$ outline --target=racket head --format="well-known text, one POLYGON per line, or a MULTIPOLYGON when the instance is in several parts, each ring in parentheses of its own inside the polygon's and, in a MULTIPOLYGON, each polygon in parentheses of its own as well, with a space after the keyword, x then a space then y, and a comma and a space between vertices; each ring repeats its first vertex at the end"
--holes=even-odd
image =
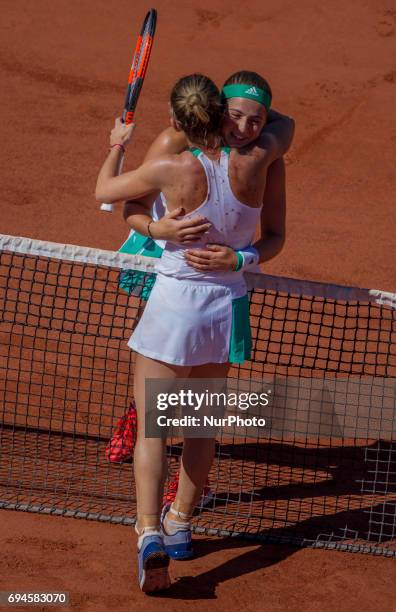
POLYGON ((156 27, 157 17, 157 13, 156 9, 150 9, 146 15, 139 35, 137 41, 132 61, 128 80, 128 84, 125 98, 123 114, 123 121, 127 124, 132 123, 134 114, 145 76, 151 52, 156 27))
MULTIPOLYGON (((145 18, 139 35, 137 41, 128 79, 128 84, 122 117, 123 120, 127 125, 133 122, 134 113, 146 73, 149 60, 156 27, 157 13, 156 9, 150 9, 145 18)), ((108 212, 113 212, 113 204, 101 203, 100 210, 108 212)), ((122 169, 122 162, 120 163, 119 173, 122 169)))

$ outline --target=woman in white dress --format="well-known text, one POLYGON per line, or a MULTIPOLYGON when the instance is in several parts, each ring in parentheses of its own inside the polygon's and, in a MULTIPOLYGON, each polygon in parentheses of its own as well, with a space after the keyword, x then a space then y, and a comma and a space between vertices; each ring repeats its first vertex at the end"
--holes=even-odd
MULTIPOLYGON (((223 110, 218 90, 209 78, 193 74, 178 81, 171 94, 172 121, 174 128, 185 133, 190 149, 178 155, 168 155, 149 161, 136 170, 116 177, 119 156, 131 139, 133 127, 117 122, 110 139, 111 150, 99 174, 96 195, 99 201, 113 201, 137 198, 160 191, 163 204, 170 213, 182 205, 188 218, 198 212, 210 225, 207 232, 195 246, 204 251, 208 244, 224 245, 220 264, 213 271, 213 263, 187 252, 189 246, 166 243, 159 267, 157 279, 142 318, 128 344, 138 352, 135 373, 135 390, 139 427, 134 459, 138 509, 139 583, 144 592, 165 588, 169 583, 168 571, 169 557, 186 558, 192 554, 189 520, 206 479, 213 458, 214 438, 187 438, 184 443, 178 494, 171 508, 166 510, 161 527, 159 518, 166 462, 164 440, 144 437, 145 379, 206 378, 225 378, 230 362, 239 363, 249 357, 251 347, 247 293, 243 272, 245 267, 259 262, 259 252, 251 246, 262 203, 268 166, 288 149, 293 133, 293 121, 281 116, 262 133, 259 144, 246 151, 222 149, 220 134, 223 110)), ((254 105, 258 123, 265 124, 270 100, 265 89, 238 84, 224 93, 254 105)), ((148 220, 143 232, 148 236, 154 221, 148 220)))

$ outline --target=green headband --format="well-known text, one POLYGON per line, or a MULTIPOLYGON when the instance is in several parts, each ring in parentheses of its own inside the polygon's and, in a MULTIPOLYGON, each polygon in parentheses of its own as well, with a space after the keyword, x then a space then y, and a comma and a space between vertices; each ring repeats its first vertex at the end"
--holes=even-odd
POLYGON ((236 97, 243 98, 251 99, 261 104, 269 111, 271 103, 271 98, 270 94, 266 91, 256 86, 240 84, 231 84, 223 87, 222 92, 224 98, 227 99, 236 97))

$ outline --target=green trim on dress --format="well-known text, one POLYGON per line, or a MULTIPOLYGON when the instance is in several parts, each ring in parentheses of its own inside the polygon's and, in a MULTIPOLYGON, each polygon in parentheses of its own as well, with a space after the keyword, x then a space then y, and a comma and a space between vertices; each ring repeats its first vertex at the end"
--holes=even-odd
POLYGON ((243 361, 251 359, 252 340, 251 336, 250 319, 248 294, 239 298, 232 300, 232 323, 230 343, 229 354, 229 361, 232 363, 242 363, 243 361))
POLYGON ((119 252, 124 253, 136 255, 137 254, 150 257, 159 258, 161 257, 163 250, 151 237, 143 236, 137 232, 133 232, 119 249, 119 252))
POLYGON ((201 150, 198 148, 194 147, 190 147, 189 150, 194 156, 198 158, 201 153, 201 150))
POLYGON ((156 278, 156 273, 149 273, 141 271, 127 270, 122 270, 120 273, 118 283, 119 287, 129 294, 139 297, 143 300, 147 301, 154 286, 156 278))
MULTIPOLYGON (((139 296, 143 300, 147 301, 155 282, 156 274, 132 270, 122 270, 119 276, 119 287, 131 295, 139 296)), ((162 254, 163 250, 152 238, 141 235, 137 232, 133 232, 120 248, 119 252, 133 255, 137 254, 154 258, 160 258, 162 254)))

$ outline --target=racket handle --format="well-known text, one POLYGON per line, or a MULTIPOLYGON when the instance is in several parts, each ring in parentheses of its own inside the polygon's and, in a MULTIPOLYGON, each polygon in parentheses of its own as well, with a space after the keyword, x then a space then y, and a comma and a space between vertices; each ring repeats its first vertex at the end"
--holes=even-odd
POLYGON ((110 212, 110 213, 113 212, 114 209, 113 204, 107 203, 103 203, 100 205, 100 209, 101 211, 110 212))
MULTIPOLYGON (((100 210, 103 211, 112 213, 114 210, 114 205, 110 203, 102 203, 100 206, 100 210)), ((124 155, 122 155, 119 164, 117 171, 117 175, 121 174, 123 166, 124 160, 124 155)))

